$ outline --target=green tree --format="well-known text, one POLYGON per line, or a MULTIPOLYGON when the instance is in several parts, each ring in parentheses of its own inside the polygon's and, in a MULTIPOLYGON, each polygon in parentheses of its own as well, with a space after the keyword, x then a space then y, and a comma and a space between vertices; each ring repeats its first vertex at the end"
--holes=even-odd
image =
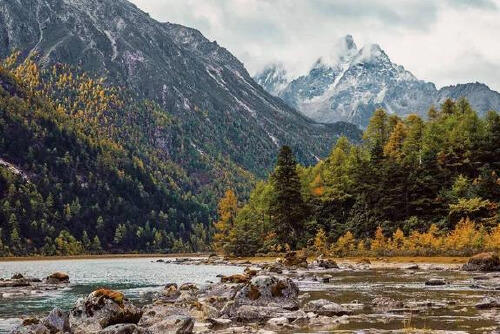
POLYGON ((80 242, 76 240, 77 239, 66 230, 62 230, 59 235, 55 240, 56 247, 58 255, 76 255, 81 254, 83 250, 80 242))
POLYGON ((292 248, 297 246, 299 239, 300 231, 302 230, 304 219, 307 214, 306 207, 301 194, 301 184, 297 172, 297 164, 294 156, 289 146, 283 146, 279 153, 276 166, 271 176, 274 193, 270 207, 270 211, 277 236, 282 244, 289 244, 292 248))
POLYGON ((91 246, 91 242, 89 238, 86 230, 84 230, 82 234, 81 242, 84 250, 86 251, 90 251, 91 246))
POLYGON ((98 236, 96 235, 93 239, 91 246, 91 251, 94 253, 98 254, 102 252, 102 248, 100 240, 98 236))

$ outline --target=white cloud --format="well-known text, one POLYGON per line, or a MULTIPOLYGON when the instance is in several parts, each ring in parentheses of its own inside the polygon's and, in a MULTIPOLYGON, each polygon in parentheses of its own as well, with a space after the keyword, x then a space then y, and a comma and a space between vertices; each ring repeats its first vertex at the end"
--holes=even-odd
POLYGON ((178 23, 198 29, 208 38, 227 48, 245 64, 250 73, 254 73, 270 62, 281 62, 294 73, 304 73, 319 56, 328 56, 339 37, 351 33, 359 47, 367 43, 378 43, 395 62, 404 66, 421 79, 435 82, 439 87, 460 82, 481 81, 500 92, 500 44, 497 39, 500 28, 500 0, 369 0, 185 0, 131 0, 157 20, 178 23))

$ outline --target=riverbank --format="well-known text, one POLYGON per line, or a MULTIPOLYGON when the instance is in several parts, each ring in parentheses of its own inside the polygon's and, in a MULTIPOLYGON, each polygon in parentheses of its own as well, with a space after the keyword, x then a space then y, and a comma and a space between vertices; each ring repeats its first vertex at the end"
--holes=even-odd
MULTIPOLYGON (((129 253, 127 254, 92 254, 68 256, 36 256, 14 257, 0 257, 0 262, 23 261, 45 261, 68 260, 103 259, 124 258, 196 258, 208 256, 208 253, 159 253, 139 254, 129 253)), ((357 262, 366 259, 373 263, 427 263, 456 264, 465 263, 469 257, 456 257, 444 256, 422 257, 403 257, 398 256, 394 257, 327 257, 337 261, 357 262)), ((276 260, 280 256, 265 256, 261 257, 240 257, 228 258, 228 261, 233 262, 249 261, 251 263, 262 263, 276 260)), ((307 259, 311 260, 315 257, 310 257, 307 259)))
MULTIPOLYGON (((371 329, 381 333, 398 333, 408 327, 416 332, 441 331, 466 331, 470 333, 490 332, 497 329, 500 322, 500 301, 497 296, 500 289, 500 273, 472 271, 462 264, 466 258, 429 258, 369 258, 332 259, 321 257, 310 260, 291 252, 280 259, 266 258, 226 259, 214 256, 131 258, 94 260, 89 263, 72 263, 79 271, 72 274, 76 282, 101 267, 101 273, 87 283, 98 292, 79 292, 71 304, 53 312, 47 317, 25 315, 15 323, 23 324, 16 333, 34 333, 39 328, 60 324, 64 325, 69 332, 114 334, 119 333, 164 333, 168 332, 191 333, 276 333, 340 331, 348 332, 371 329), (122 285, 129 275, 139 275, 148 280, 139 291, 135 285, 122 285), (120 273, 109 267, 114 261, 126 266, 120 273), (104 284, 110 274, 115 276, 117 285, 104 284), (137 296, 129 300, 123 299, 131 296, 134 291, 137 296), (224 270, 230 268, 235 271, 224 274, 224 270), (116 291, 102 290, 103 285, 116 291)), ((69 287, 66 293, 74 292, 81 282, 69 287)), ((489 262, 483 255, 481 261, 489 262)))
POLYGON ((129 253, 125 254, 87 254, 68 256, 22 256, 0 257, 0 262, 21 261, 43 261, 66 260, 96 259, 130 258, 149 258, 164 257, 168 258, 185 257, 200 257, 207 256, 207 253, 190 253, 176 254, 154 253, 142 254, 129 253))

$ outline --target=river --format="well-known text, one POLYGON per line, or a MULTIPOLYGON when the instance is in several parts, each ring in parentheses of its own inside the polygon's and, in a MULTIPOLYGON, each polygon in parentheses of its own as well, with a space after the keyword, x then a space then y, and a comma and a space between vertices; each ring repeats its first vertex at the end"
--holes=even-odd
POLYGON ((104 287, 121 291, 130 299, 138 303, 150 302, 152 293, 161 289, 167 283, 173 282, 178 284, 188 282, 199 284, 205 284, 219 280, 216 276, 220 274, 228 275, 241 272, 241 267, 205 265, 191 266, 157 262, 158 258, 115 258, 105 259, 97 259, 22 261, 0 262, 0 278, 9 278, 16 273, 21 273, 25 276, 43 278, 56 271, 62 271, 69 274, 71 283, 66 289, 59 291, 52 291, 40 296, 11 299, 0 299, 0 333, 8 333, 10 329, 21 322, 20 317, 28 315, 38 315, 47 313, 53 308, 57 306, 63 309, 70 309, 78 298, 85 296, 97 288, 104 287))
MULTIPOLYGON (((448 265, 420 264, 420 268, 409 270, 403 264, 359 267, 353 268, 350 264, 342 263, 341 269, 332 274, 328 282, 323 282, 323 272, 301 275, 299 271, 292 275, 300 288, 302 302, 322 298, 341 304, 359 305, 359 309, 350 317, 339 318, 337 324, 329 332, 349 333, 377 332, 410 330, 416 328, 427 330, 436 330, 475 333, 491 332, 500 329, 500 309, 478 310, 474 305, 485 296, 499 297, 500 291, 500 274, 474 274, 452 269, 448 265), (385 297, 405 303, 406 309, 398 312, 397 308, 379 309, 372 306, 375 297, 385 297), (429 286, 424 283, 431 278, 445 279, 446 284, 441 286, 429 286)), ((21 316, 45 314, 56 306, 69 310, 76 300, 99 287, 106 287, 122 291, 129 298, 139 305, 151 301, 153 293, 162 289, 165 284, 171 282, 179 283, 190 282, 202 285, 218 281, 217 274, 227 275, 242 272, 242 266, 210 265, 186 265, 156 262, 157 258, 120 258, 116 259, 98 259, 0 262, 0 277, 6 278, 16 273, 42 278, 55 271, 64 271, 70 275, 71 283, 66 289, 39 296, 12 300, 0 298, 0 333, 6 333, 21 321, 21 316)), ((304 327, 300 332, 315 332, 304 327)))

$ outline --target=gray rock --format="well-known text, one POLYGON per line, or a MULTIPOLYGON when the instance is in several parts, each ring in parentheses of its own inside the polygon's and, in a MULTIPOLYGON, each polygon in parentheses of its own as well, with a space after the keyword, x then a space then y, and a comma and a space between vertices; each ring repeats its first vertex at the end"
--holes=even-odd
POLYGON ((323 299, 319 299, 308 302, 303 309, 305 312, 313 312, 320 315, 327 316, 340 316, 353 313, 349 310, 336 303, 323 299))
POLYGON ((98 332, 98 334, 149 334, 151 333, 147 330, 141 328, 134 324, 117 324, 106 327, 105 329, 104 329, 98 332))
POLYGON ((169 304, 152 304, 142 307, 142 316, 137 325, 144 328, 148 328, 170 317, 175 316, 182 315, 180 316, 190 317, 189 311, 187 309, 179 307, 169 304))
POLYGON ((262 321, 277 317, 281 314, 289 313, 290 310, 297 310, 299 306, 298 301, 298 289, 294 282, 288 278, 279 278, 271 276, 262 276, 253 277, 250 282, 241 288, 236 294, 233 300, 228 301, 221 310, 221 314, 226 316, 244 321, 262 321))
POLYGON ((59 308, 54 308, 49 314, 46 318, 42 319, 42 323, 45 327, 49 329, 51 333, 64 332, 69 331, 70 327, 69 322, 69 316, 68 312, 65 312, 59 308))
POLYGON ((330 259, 318 259, 317 262, 318 267, 326 269, 338 269, 339 267, 335 261, 330 259))
POLYGON ((493 252, 487 253, 481 253, 471 257, 466 264, 463 265, 462 269, 468 271, 500 271, 500 259, 498 255, 493 252))
POLYGON ((284 317, 279 317, 277 318, 272 318, 267 321, 267 325, 268 325, 273 328, 285 328, 289 327, 290 323, 288 319, 284 317))
POLYGON ((430 286, 439 286, 446 285, 446 281, 442 278, 429 278, 425 283, 425 285, 430 286))
POLYGON ((47 276, 46 280, 45 280, 47 284, 66 284, 70 282, 69 279, 69 275, 63 272, 55 272, 48 276, 47 276))
POLYGON ((323 276, 322 277, 322 282, 325 283, 329 283, 332 277, 333 279, 333 276, 329 275, 325 275, 323 276))
POLYGON ((28 319, 29 321, 24 320, 23 324, 19 326, 10 332, 10 334, 52 334, 49 329, 42 324, 36 319, 28 319))
POLYGON ((417 270, 421 268, 416 264, 412 264, 410 265, 409 265, 403 268, 406 270, 417 270))
POLYGON ((500 298, 496 297, 486 297, 483 299, 474 306, 478 309, 487 309, 500 308, 500 298))
POLYGON ((194 320, 192 317, 184 315, 170 315, 164 319, 159 322, 155 323, 147 328, 149 333, 154 334, 189 334, 193 332, 194 324, 194 320))
MULTIPOLYGON (((127 300, 121 295, 121 301, 112 298, 112 295, 108 295, 100 293, 101 290, 96 290, 90 294, 85 298, 81 298, 76 302, 75 306, 70 312, 69 320, 71 329, 75 334, 84 333, 101 330, 111 325, 123 323, 137 323, 142 315, 142 311, 127 300)), ((113 293, 120 293, 110 290, 104 290, 113 293)))
POLYGON ((213 329, 219 329, 227 327, 231 325, 232 324, 232 320, 231 319, 221 318, 208 318, 207 320, 210 324, 210 328, 213 329))

